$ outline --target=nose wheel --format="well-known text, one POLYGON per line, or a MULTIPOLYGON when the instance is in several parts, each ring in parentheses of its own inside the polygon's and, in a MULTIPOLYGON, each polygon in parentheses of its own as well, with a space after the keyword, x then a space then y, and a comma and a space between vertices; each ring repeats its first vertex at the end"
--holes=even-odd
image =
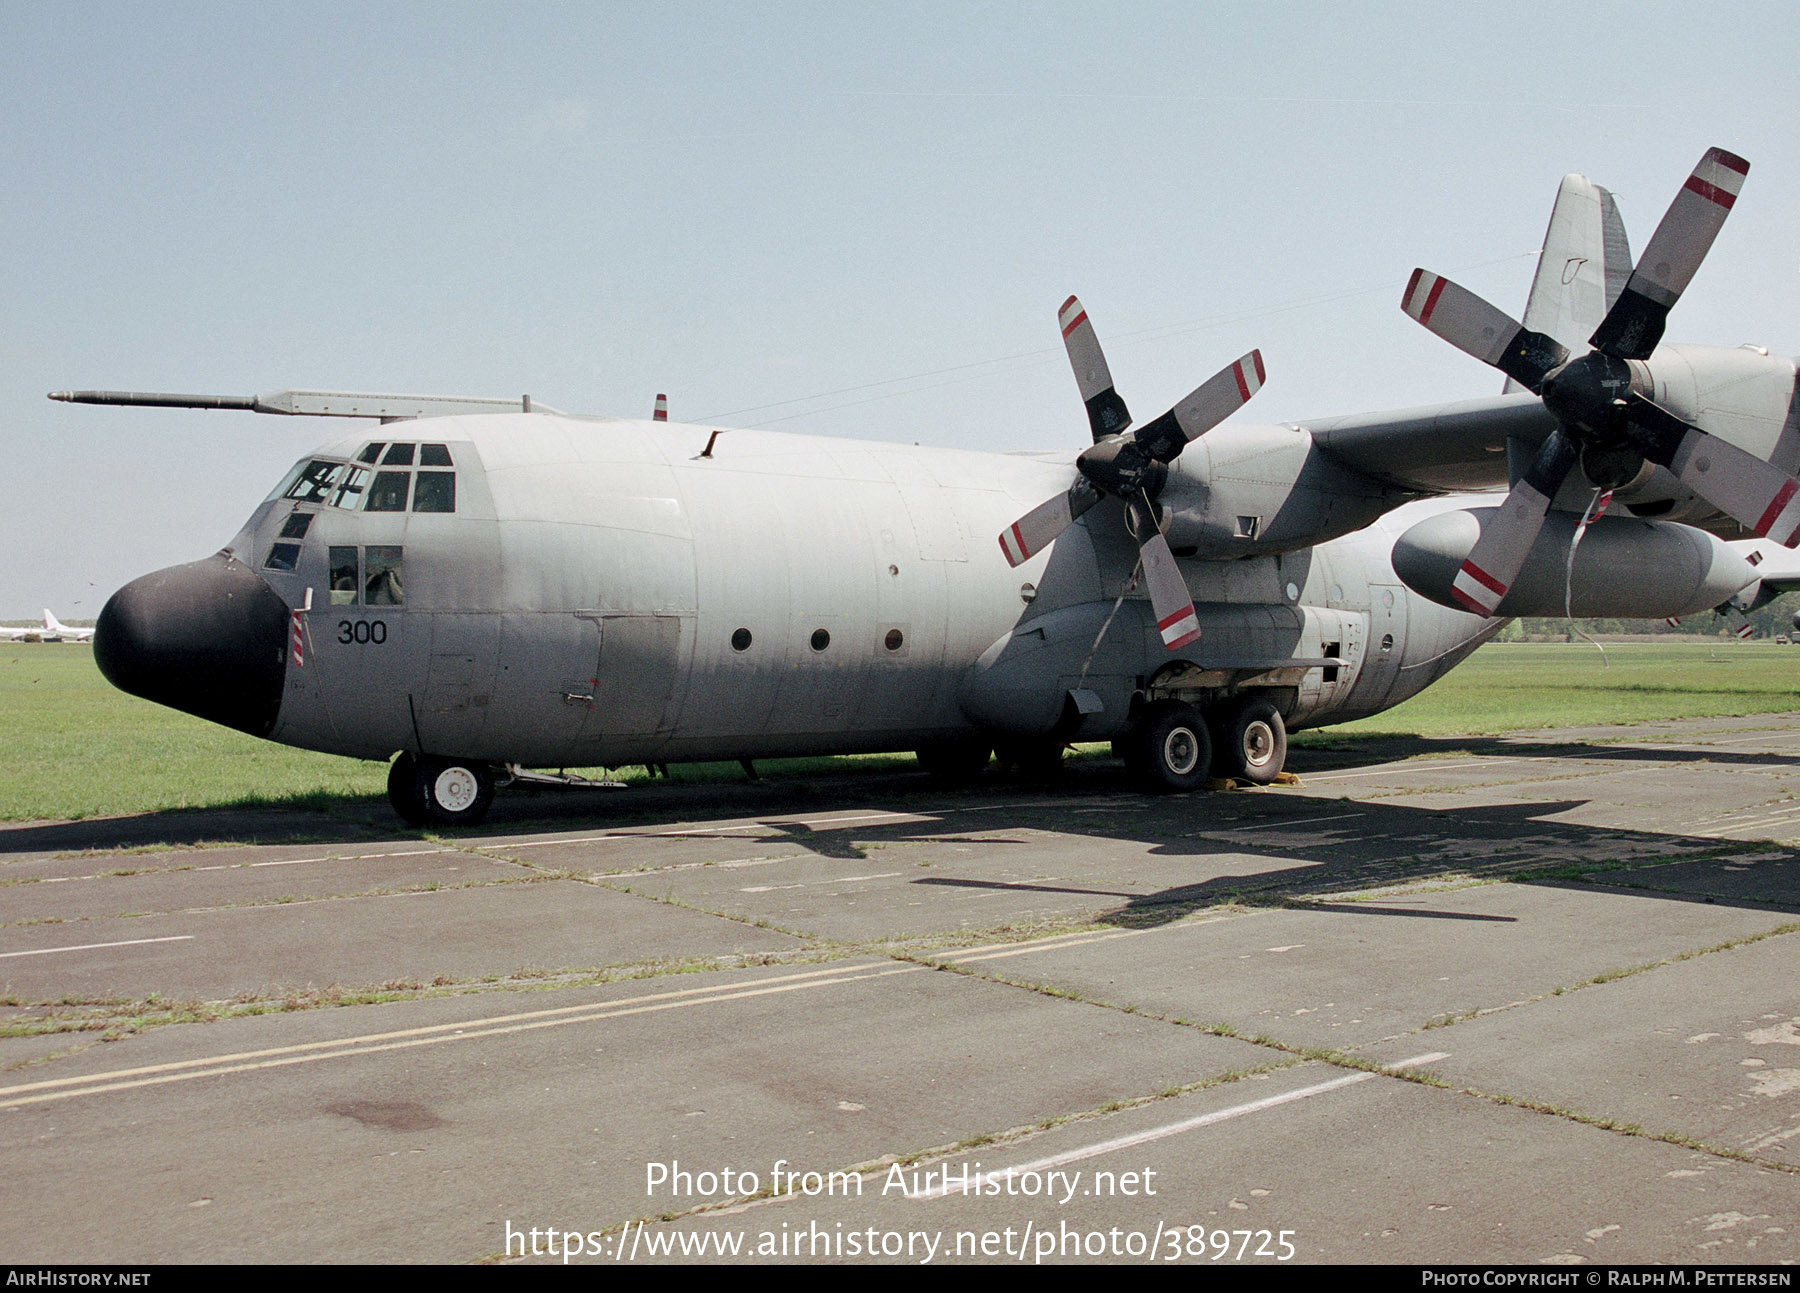
POLYGON ((496 783, 492 769, 487 764, 403 752, 392 762, 388 779, 388 795, 395 812, 410 825, 470 826, 482 821, 492 802, 496 783))

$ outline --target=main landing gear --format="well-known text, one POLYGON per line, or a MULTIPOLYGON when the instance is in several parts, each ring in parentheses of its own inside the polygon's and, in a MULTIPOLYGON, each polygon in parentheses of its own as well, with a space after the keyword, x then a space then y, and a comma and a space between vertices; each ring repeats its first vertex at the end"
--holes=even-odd
POLYGON ((416 756, 404 751, 393 760, 388 777, 388 797, 396 813, 410 825, 472 826, 480 822, 491 805, 495 790, 495 774, 488 764, 429 756, 416 756))
POLYGON ((1251 694, 1227 700, 1204 710, 1186 702, 1167 698, 1147 704, 1132 727, 1113 746, 1139 788, 1150 794, 1185 793, 1198 788, 1209 777, 1239 780, 1261 785, 1273 782, 1282 770, 1287 750, 1286 727, 1275 704, 1263 697, 1251 694))
POLYGON ((1287 738, 1284 721, 1275 705, 1264 697, 1249 695, 1238 698, 1213 714, 1215 741, 1214 768, 1216 775, 1263 785, 1273 782, 1283 769, 1287 750, 1287 738))

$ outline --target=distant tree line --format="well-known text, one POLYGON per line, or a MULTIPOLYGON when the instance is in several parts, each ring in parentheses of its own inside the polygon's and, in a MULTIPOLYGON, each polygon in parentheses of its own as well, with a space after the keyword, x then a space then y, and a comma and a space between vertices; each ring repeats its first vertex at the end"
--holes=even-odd
MULTIPOLYGON (((1680 625, 1671 626, 1664 620, 1589 617, 1577 617, 1572 621, 1562 618, 1527 618, 1510 622, 1497 637, 1497 641, 1562 641, 1571 638, 1570 627, 1591 636, 1620 634, 1639 635, 1733 636, 1739 623, 1737 616, 1716 614, 1709 611, 1681 618, 1680 625)), ((1793 615, 1800 610, 1800 593, 1788 593, 1746 615, 1759 640, 1768 640, 1778 636, 1799 637, 1793 626, 1793 615)))

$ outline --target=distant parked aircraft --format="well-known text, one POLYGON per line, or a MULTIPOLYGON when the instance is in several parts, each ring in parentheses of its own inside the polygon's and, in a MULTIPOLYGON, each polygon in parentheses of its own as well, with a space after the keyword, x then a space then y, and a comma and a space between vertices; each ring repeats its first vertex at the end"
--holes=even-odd
POLYGON ((48 641, 88 642, 93 638, 95 630, 91 627, 80 628, 64 625, 47 607, 43 612, 42 639, 48 641))

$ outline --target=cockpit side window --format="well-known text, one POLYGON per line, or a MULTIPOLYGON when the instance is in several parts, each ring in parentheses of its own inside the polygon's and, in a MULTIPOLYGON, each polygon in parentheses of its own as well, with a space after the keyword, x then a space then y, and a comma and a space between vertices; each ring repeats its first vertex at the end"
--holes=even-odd
POLYGON ((302 502, 322 502, 328 497, 334 478, 343 464, 327 460, 312 460, 301 470, 285 491, 285 497, 302 502))
POLYGON ((264 568, 280 572, 292 572, 297 566, 302 548, 301 543, 275 542, 264 562, 264 568))
POLYGON ((399 546, 381 546, 371 545, 364 550, 363 593, 363 604, 370 606, 397 606, 403 604, 403 587, 402 574, 403 548, 399 546))
POLYGON ((426 443, 420 446, 419 465, 425 467, 448 467, 453 465, 452 460, 446 445, 426 443))
POLYGON ((375 464, 384 446, 383 442, 372 442, 364 447, 357 456, 357 461, 367 464, 375 464))
POLYGON ((358 549, 354 546, 330 546, 328 550, 330 599, 332 605, 353 605, 357 603, 359 586, 358 549))
POLYGON ((396 465, 409 466, 413 463, 414 451, 415 446, 410 443, 394 443, 389 448, 385 456, 382 460, 382 465, 396 465))

